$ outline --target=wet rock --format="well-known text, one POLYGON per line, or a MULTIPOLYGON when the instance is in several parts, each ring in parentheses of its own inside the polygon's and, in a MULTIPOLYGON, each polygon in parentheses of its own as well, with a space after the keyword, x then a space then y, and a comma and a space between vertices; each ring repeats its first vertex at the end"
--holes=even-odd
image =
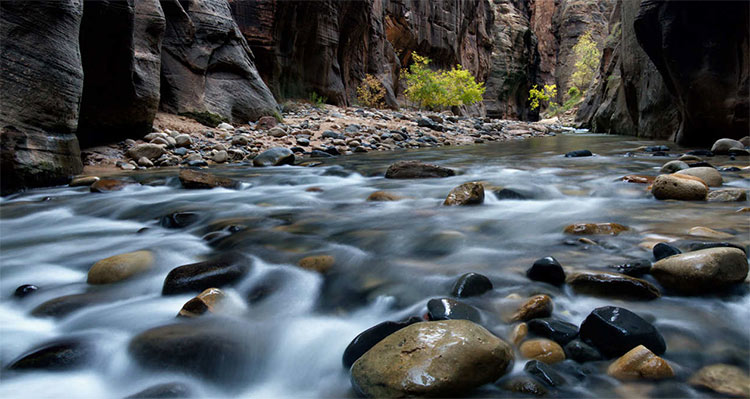
POLYGON ((515 376, 507 379, 500 383, 501 388, 505 390, 526 395, 543 396, 548 395, 549 390, 540 383, 540 382, 533 378, 522 376, 515 376))
POLYGON ((451 190, 443 204, 448 206, 465 205, 478 205, 483 203, 484 199, 484 188, 481 183, 473 182, 469 182, 456 187, 451 190))
POLYGON ((528 329, 535 334, 542 337, 550 339, 561 345, 565 345, 574 339, 578 336, 578 328, 576 325, 564 321, 551 318, 538 318, 528 321, 528 329))
POLYGON ((530 199, 530 197, 519 192, 511 189, 504 188, 502 189, 493 191, 493 193, 497 199, 502 200, 523 200, 530 199))
POLYGON ((128 352, 140 365, 155 370, 184 372, 200 376, 213 382, 228 383, 244 376, 244 369, 251 360, 248 351, 249 341, 240 336, 242 326, 225 322, 221 323, 191 322, 158 327, 143 332, 133 337, 128 346, 128 352))
POLYGON ((630 229, 628 227, 615 223, 578 223, 565 227, 564 232, 568 234, 583 235, 617 235, 622 232, 630 229))
POLYGON ((154 165, 152 161, 145 157, 141 157, 137 162, 139 166, 146 167, 153 167, 154 165))
POLYGON ((600 352, 595 348, 585 343, 579 339, 575 339, 564 345, 564 350, 566 357, 580 363, 592 361, 602 360, 603 358, 600 352))
POLYGON ((471 272, 463 275, 457 280, 453 287, 451 294, 456 297, 462 298, 481 295, 488 291, 492 290, 493 286, 490 280, 486 276, 476 273, 471 272))
POLYGON ((630 276, 638 277, 650 272, 652 265, 651 261, 643 259, 621 264, 614 265, 610 265, 607 267, 614 269, 616 272, 630 276))
POLYGON ((546 282, 555 285, 561 285, 565 280, 565 273, 561 265, 554 257, 549 256, 536 260, 534 263, 526 272, 527 277, 532 280, 546 282))
POLYGON ((528 324, 524 322, 521 322, 514 327, 511 332, 510 337, 512 343, 517 346, 525 339, 528 333, 528 324))
POLYGON ((190 147, 192 144, 192 140, 190 136, 186 134, 181 134, 174 137, 176 146, 179 147, 190 147))
POLYGON ((402 322, 398 322, 388 321, 380 323, 364 331, 355 337, 350 343, 345 350, 342 359, 342 363, 345 369, 349 370, 354 363, 371 348, 388 336, 395 332, 415 323, 424 321, 418 317, 412 317, 407 320, 402 322))
POLYGON ((728 138, 723 138, 716 141, 711 148, 711 152, 718 154, 728 154, 732 150, 744 150, 744 145, 740 141, 728 138))
POLYGON ((743 369, 735 366, 724 364, 714 364, 702 368, 690 377, 689 384, 697 387, 706 388, 719 393, 735 397, 740 397, 745 398, 750 397, 750 378, 743 369))
POLYGON ((67 295, 51 299, 39 305, 31 311, 31 314, 36 317, 53 317, 57 318, 66 316, 73 312, 88 306, 94 305, 102 302, 102 298, 100 295, 93 293, 85 293, 81 294, 77 294, 67 295))
POLYGON ((6 367, 11 370, 69 370, 83 368, 95 353, 95 349, 93 345, 85 341, 74 339, 64 339, 46 343, 22 355, 6 367))
POLYGON ((400 179, 423 178, 434 178, 454 176, 456 172, 450 169, 439 166, 416 161, 399 161, 389 166, 385 174, 385 178, 400 179))
POLYGON ((587 295, 618 298, 639 299, 649 300, 659 298, 661 295, 657 287, 645 280, 640 279, 616 273, 592 271, 584 271, 569 275, 566 281, 576 292, 587 295))
POLYGON ((655 327, 634 313, 626 309, 612 306, 596 308, 584 321, 581 325, 579 333, 582 340, 590 342, 604 355, 611 358, 622 355, 638 345, 643 345, 659 356, 666 351, 666 345, 662 336, 655 327))
POLYGON ((208 288, 217 287, 222 287, 233 284, 245 276, 250 268, 245 258, 240 255, 231 253, 224 254, 208 261, 180 266, 170 271, 165 280, 162 292, 163 295, 172 295, 193 292, 202 291, 208 288))
POLYGON ((654 259, 657 261, 673 255, 676 255, 682 253, 679 249, 675 247, 665 243, 659 243, 654 246, 653 251, 654 259))
POLYGON ((745 280, 748 273, 748 264, 746 256, 742 250, 734 248, 709 248, 673 256, 654 263, 651 273, 665 287, 686 294, 698 294, 714 292, 730 285, 740 283, 745 280))
POLYGON ((716 190, 709 192, 706 199, 710 202, 739 202, 746 201, 747 197, 746 190, 738 188, 728 188, 724 189, 716 190))
POLYGON ((638 175, 627 175, 620 178, 620 180, 628 183, 645 184, 652 184, 655 179, 656 178, 652 176, 638 175))
POLYGON ((718 231, 707 227, 701 226, 696 226, 689 229, 688 234, 691 236, 706 238, 715 239, 726 239, 734 237, 730 234, 718 231))
POLYGON ((29 284, 25 284, 20 286, 16 288, 13 295, 17 298, 23 298, 27 296, 32 294, 38 290, 38 287, 34 285, 29 284))
POLYGON ((69 184, 70 187, 86 186, 90 186, 94 183, 101 179, 100 178, 96 176, 83 176, 81 177, 77 177, 72 179, 69 184))
POLYGON ((218 187, 230 188, 235 189, 239 187, 239 182, 232 179, 221 177, 205 172, 189 169, 181 169, 179 173, 179 179, 183 187, 189 189, 208 189, 218 187))
POLYGON ((176 212, 162 217, 161 216, 159 225, 165 228, 174 228, 172 229, 182 228, 186 227, 195 223, 199 220, 199 215, 193 212, 176 212))
POLYGON ((713 187, 717 187, 722 185, 723 181, 721 174, 715 168, 709 167, 689 167, 691 168, 680 170, 675 174, 694 176, 699 178, 705 182, 708 186, 713 187))
POLYGON ((178 315, 180 317, 184 317, 191 318, 200 316, 208 312, 215 313, 221 307, 221 303, 225 300, 226 296, 223 291, 217 288, 208 288, 184 304, 178 315))
POLYGON ((745 253, 745 248, 740 245, 728 242, 693 242, 688 245, 688 249, 691 251, 696 251, 704 249, 715 248, 736 248, 741 250, 745 253))
POLYGON ((433 321, 438 320, 456 320, 460 319, 464 320, 468 320, 479 323, 482 320, 478 310, 471 306, 454 300, 449 298, 441 298, 439 299, 433 299, 429 300, 427 306, 429 319, 433 321))
POLYGON ((316 255, 303 258, 297 264, 304 269, 314 271, 320 273, 326 273, 332 268, 335 263, 335 257, 328 255, 316 255))
POLYGON ((419 118, 417 121, 417 125, 420 127, 424 127, 437 131, 442 131, 444 130, 442 125, 440 125, 431 119, 429 118, 419 118))
POLYGON ((390 335, 374 346, 355 362, 351 370, 353 388, 361 395, 371 397, 441 396, 451 396, 463 394, 471 389, 496 380, 505 373, 506 369, 513 359, 513 352, 509 345, 480 326, 465 320, 450 320, 435 322, 425 322, 413 324, 390 335))
POLYGON ((548 295, 538 295, 531 297, 527 302, 523 303, 516 313, 511 318, 512 321, 528 321, 537 318, 541 318, 550 316, 553 310, 554 305, 551 299, 548 295))
POLYGON ((685 155, 692 156, 702 156, 713 157, 714 155, 712 151, 703 149, 698 149, 700 150, 692 150, 685 153, 685 155))
POLYGON ((163 145, 154 144, 148 143, 138 144, 128 149, 127 154, 132 159, 136 160, 144 157, 150 160, 156 160, 162 155, 166 153, 166 151, 163 145))
POLYGON ((565 154, 565 157, 588 157, 594 155, 588 150, 583 149, 585 150, 577 150, 571 151, 565 154))
POLYGON ((556 363, 565 360, 565 355, 561 346, 552 340, 544 339, 531 339, 523 342, 519 348, 522 355, 526 358, 533 359, 548 364, 556 363))
POLYGON ((121 190, 128 185, 134 184, 134 183, 122 180, 110 179, 100 179, 92 184, 89 191, 99 193, 114 191, 118 191, 121 190))
POLYGON ((666 200, 671 199, 689 201, 701 201, 705 199, 708 192, 707 186, 702 182, 681 178, 675 174, 669 175, 658 175, 652 186, 651 191, 655 198, 661 200, 666 200))
POLYGON ((126 397, 125 399, 176 399, 194 397, 190 389, 187 385, 177 382, 173 382, 171 383, 165 383, 152 386, 134 394, 126 397))
POLYGON ((280 127, 276 127, 269 129, 266 134, 272 137, 283 137, 287 135, 286 131, 280 127))
POLYGON ((286 148, 280 147, 275 147, 258 154, 253 160, 253 165, 257 167, 288 165, 292 165, 295 161, 295 157, 292 151, 286 148))
POLYGON ((564 385, 566 381, 565 378, 548 365, 538 360, 530 360, 524 366, 524 371, 529 374, 548 385, 554 387, 564 385))
POLYGON ((377 202, 380 201, 397 201, 404 198, 395 194, 384 191, 376 191, 368 196, 367 201, 377 202))
POLYGON ((221 151, 216 151, 212 157, 212 161, 216 162, 217 163, 222 163, 227 162, 228 158, 229 160, 228 152, 224 150, 219 150, 221 151))
POLYGON ((143 250, 113 256, 100 260, 93 265, 88 272, 87 283, 92 284, 108 284, 120 281, 141 273, 151 268, 154 262, 154 258, 151 251, 143 250))
POLYGON ((656 380, 674 377, 674 372, 671 366, 663 359, 657 356, 643 345, 638 345, 613 362, 607 369, 607 374, 621 380, 628 380, 645 379, 656 380))
POLYGON ((686 162, 679 160, 674 160, 666 163, 660 168, 660 173, 669 174, 674 173, 681 170, 690 168, 686 162))
POLYGON ((334 156, 334 155, 328 153, 320 150, 312 150, 310 153, 310 157, 313 158, 330 158, 334 156))

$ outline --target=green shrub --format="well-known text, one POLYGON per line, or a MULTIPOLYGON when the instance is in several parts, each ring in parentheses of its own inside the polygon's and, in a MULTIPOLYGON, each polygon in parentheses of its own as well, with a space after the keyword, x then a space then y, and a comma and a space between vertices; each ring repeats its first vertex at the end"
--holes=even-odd
POLYGON ((314 92, 311 92, 309 96, 309 100, 312 105, 317 108, 323 108, 328 99, 324 96, 320 95, 313 91, 314 92))
POLYGON ((207 111, 200 112, 193 111, 189 112, 178 113, 180 116, 184 116, 193 119, 198 122, 205 126, 213 128, 224 122, 228 123, 228 119, 223 117, 220 115, 207 111))
POLYGON ((406 88, 404 92, 407 98, 421 108, 426 108, 434 110, 453 106, 468 105, 481 101, 485 90, 484 83, 477 83, 469 71, 458 65, 448 71, 442 70, 434 71, 429 68, 430 59, 419 55, 415 53, 411 53, 414 61, 403 75, 406 82, 406 88))

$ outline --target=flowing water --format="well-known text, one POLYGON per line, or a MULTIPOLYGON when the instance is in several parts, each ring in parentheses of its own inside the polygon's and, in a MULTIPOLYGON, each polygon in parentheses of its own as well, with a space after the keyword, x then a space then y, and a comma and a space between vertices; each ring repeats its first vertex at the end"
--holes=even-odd
MULTIPOLYGON (((681 395, 699 395, 683 381, 703 365, 722 362, 748 369, 750 318, 747 284, 722 296, 684 297, 667 295, 649 302, 587 296, 528 280, 523 273, 538 257, 555 256, 567 270, 598 268, 652 256, 638 244, 645 241, 675 239, 678 246, 697 239, 686 234, 692 226, 706 226, 734 235, 730 241, 746 246, 750 240, 748 217, 735 211, 748 203, 694 203, 654 200, 643 185, 617 181, 623 174, 656 174, 667 158, 641 152, 626 157, 628 150, 643 145, 664 144, 619 137, 592 135, 562 135, 499 144, 358 155, 333 159, 315 167, 253 168, 247 164, 212 168, 213 173, 242 181, 241 189, 182 190, 173 169, 130 174, 141 183, 110 194, 89 193, 87 188, 59 187, 29 191, 0 200, 0 296, 0 363, 5 367, 21 355, 52 339, 73 338, 93 344, 94 354, 82 368, 65 371, 0 371, 0 397, 124 397, 159 383, 182 382, 195 396, 272 398, 281 397, 353 397, 348 372, 341 367, 341 355, 353 336, 377 323, 425 314, 428 299, 448 295, 457 276, 469 271, 485 274, 494 282, 493 292, 464 301, 480 309, 485 327, 506 340, 511 326, 502 318, 518 304, 506 296, 549 293, 555 302, 554 316, 578 325, 596 307, 610 305, 626 307, 652 321, 665 337, 668 349, 663 357, 672 364, 678 377, 672 381, 653 385, 681 395), (130 339, 145 329, 175 323, 210 323, 240 337, 248 345, 240 361, 216 371, 218 379, 144 367, 127 352, 130 339), (161 296, 161 288, 169 270, 231 249, 252 257, 252 270, 240 283, 224 288, 232 305, 222 315, 205 315, 198 322, 175 319, 177 312, 194 294, 161 296), (119 283, 103 286, 87 286, 86 275, 92 264, 104 257, 142 249, 153 250, 157 263, 149 272, 119 283), (388 180, 381 177, 388 164, 406 158, 438 163, 460 171, 456 177, 418 180, 388 180), (563 234, 563 227, 574 222, 618 222, 632 229, 617 236, 596 236, 597 246, 563 234), (474 207, 445 207, 440 204, 452 187, 468 181, 483 181, 488 189, 484 205, 474 207), (51 298, 90 292, 92 302, 58 318, 35 318, 30 311, 51 298), (320 254, 333 255, 337 262, 325 275, 294 266, 301 257, 320 254), (179 211, 192 211, 200 217, 194 224, 173 230, 159 226, 159 217, 179 211), (512 188, 534 197, 530 200, 499 200, 490 193, 492 186, 512 188), (366 202, 369 193, 382 189, 407 198, 394 202, 366 202), (243 227, 237 232, 209 241, 203 235, 230 225, 243 227), (594 158, 565 158, 560 154, 583 147, 592 150, 594 158), (12 296, 21 284, 35 284, 41 289, 21 299, 12 296)), ((607 361, 577 366, 566 360, 568 375, 577 374, 562 396, 614 397, 624 392, 622 384, 606 376, 607 361)), ((750 188, 750 183, 737 172, 724 172, 725 186, 750 188)), ((489 384, 472 395, 504 398, 512 394, 489 384)), ((746 162, 717 157, 708 159, 713 165, 741 165, 746 162)), ((512 373, 521 373, 524 362, 518 355, 512 373)))

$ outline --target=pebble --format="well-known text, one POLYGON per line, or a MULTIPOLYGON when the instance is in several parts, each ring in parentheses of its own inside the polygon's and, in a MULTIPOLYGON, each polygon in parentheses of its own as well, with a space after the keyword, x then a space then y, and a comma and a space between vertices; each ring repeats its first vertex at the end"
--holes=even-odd
POLYGON ((517 346, 525 339, 528 333, 528 323, 522 322, 515 326, 512 330, 510 335, 510 339, 513 344, 517 346))
POLYGON ((257 167, 291 165, 295 163, 295 157, 292 151, 283 147, 275 147, 258 154, 253 160, 253 165, 257 167))
POLYGON ((733 238, 733 235, 715 230, 707 227, 701 226, 696 226, 689 229, 688 234, 692 236, 704 238, 721 239, 733 238))
POLYGON ((216 151, 212 157, 212 160, 217 163, 222 163, 227 162, 229 158, 228 153, 227 151, 222 150, 220 151, 216 151))
POLYGON ((564 350, 566 357, 580 363, 585 363, 585 362, 602 360, 602 354, 595 348, 585 343, 579 339, 574 339, 564 345, 564 350))
POLYGON ((137 162, 139 166, 148 167, 153 167, 154 165, 152 161, 145 157, 140 157, 137 162))
POLYGON ((100 179, 93 183, 90 187, 90 192, 100 193, 113 191, 117 191, 121 190, 128 185, 135 184, 132 182, 122 180, 110 179, 100 179))
POLYGON ((519 349, 522 355, 526 358, 537 360, 546 364, 552 364, 565 360, 565 355, 561 346, 552 340, 544 339, 533 339, 525 341, 521 344, 519 349))
POLYGON ((579 332, 581 339, 591 343, 604 355, 608 357, 619 357, 638 345, 644 345, 657 355, 663 354, 666 350, 666 345, 662 336, 655 327, 636 314, 626 309, 612 306, 604 306, 596 309, 589 314, 580 327, 579 332))
POLYGON ((161 217, 159 223, 161 227, 173 229, 183 228, 191 225, 195 223, 199 220, 199 214, 192 212, 177 212, 161 217))
POLYGON ((651 261, 643 259, 621 264, 609 265, 608 267, 613 269, 619 273, 635 277, 638 277, 650 272, 651 266, 652 266, 651 261))
POLYGON ((442 205, 451 206, 455 206, 478 205, 484 203, 484 187, 481 183, 475 182, 469 182, 460 185, 452 189, 442 205))
POLYGON ((375 202, 396 201, 405 198, 398 195, 384 191, 376 191, 368 196, 367 201, 375 202))
POLYGON ((579 333, 576 325, 561 320, 550 318, 537 318, 532 320, 528 321, 528 329, 535 334, 542 337, 550 339, 561 345, 565 345, 577 337, 579 333))
POLYGON ((90 186, 94 183, 101 179, 100 178, 96 176, 82 176, 74 178, 70 181, 69 186, 71 187, 86 186, 90 186))
POLYGON ((541 381, 547 385, 552 387, 564 385, 566 382, 565 378, 547 364, 537 360, 529 360, 524 366, 524 371, 541 381))
POLYGON ((502 200, 523 200, 530 199, 530 197, 519 192, 511 189, 504 188, 502 189, 493 191, 493 193, 497 199, 502 200))
POLYGON ((185 134, 181 134, 174 137, 176 147, 190 147, 192 144, 192 139, 189 135, 185 134))
POLYGON ((651 273, 664 287, 685 294, 701 294, 715 292, 733 284, 737 284, 744 281, 748 273, 748 263, 745 253, 740 249, 728 247, 705 249, 689 252, 663 259, 653 264, 651 273))
POLYGON ((463 275, 457 280, 452 289, 451 295, 460 298, 475 296, 481 295, 493 289, 493 285, 489 278, 480 274, 471 272, 463 275))
POLYGON ((154 144, 148 143, 138 144, 128 149, 127 154, 129 157, 135 160, 139 159, 143 157, 153 160, 157 159, 162 155, 166 153, 166 151, 163 145, 154 144))
POLYGON ((537 318, 549 317, 552 313, 554 306, 550 296, 541 294, 543 295, 536 295, 532 297, 520 306, 516 313, 511 317, 511 321, 528 321, 537 318))
POLYGON ((565 273, 561 265, 554 257, 549 256, 536 260, 534 263, 526 272, 526 276, 530 279, 536 281, 540 281, 549 283, 553 285, 562 285, 565 281, 565 273))
POLYGON ((145 250, 121 254, 113 256, 100 260, 93 265, 88 272, 87 283, 93 285, 114 283, 144 272, 152 267, 154 263, 154 257, 151 251, 145 250))
POLYGON ((540 383, 537 379, 524 376, 513 376, 500 383, 501 388, 508 391, 520 394, 524 396, 532 395, 537 397, 546 396, 550 391, 540 383))
POLYGON ((180 317, 184 317, 191 318, 200 316, 208 312, 215 313, 219 310, 226 297, 223 291, 217 288, 208 288, 184 304, 178 315, 180 317))
POLYGON ((31 294, 32 294, 38 290, 38 287, 34 285, 29 284, 25 284, 20 286, 16 288, 13 295, 17 298, 23 298, 31 294))
POLYGON ((232 125, 228 123, 224 122, 222 122, 215 128, 222 130, 235 130, 235 127, 232 125))
POLYGON ((679 160, 674 160, 666 163, 660 168, 660 173, 669 174, 677 172, 684 169, 688 169, 689 167, 687 163, 683 161, 679 160))
POLYGON ((674 377, 674 371, 667 361, 656 355, 643 345, 638 345, 610 364, 607 370, 607 374, 620 380, 631 380, 642 379, 657 380, 674 377))
POLYGON ((738 188, 726 188, 708 192, 707 201, 712 202, 741 202, 747 200, 747 195, 746 190, 738 188))
POLYGON ((239 182, 232 179, 221 177, 205 172, 189 169, 180 169, 178 177, 183 187, 187 189, 207 189, 219 187, 235 189, 239 187, 239 182))

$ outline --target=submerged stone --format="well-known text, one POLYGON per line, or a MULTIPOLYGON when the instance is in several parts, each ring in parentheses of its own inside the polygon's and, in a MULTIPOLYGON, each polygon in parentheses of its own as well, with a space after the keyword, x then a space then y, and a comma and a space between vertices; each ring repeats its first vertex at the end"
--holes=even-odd
POLYGON ((445 168, 437 165, 429 164, 417 161, 399 161, 389 166, 385 174, 385 178, 398 179, 427 178, 436 178, 454 176, 456 172, 451 169, 445 168))

